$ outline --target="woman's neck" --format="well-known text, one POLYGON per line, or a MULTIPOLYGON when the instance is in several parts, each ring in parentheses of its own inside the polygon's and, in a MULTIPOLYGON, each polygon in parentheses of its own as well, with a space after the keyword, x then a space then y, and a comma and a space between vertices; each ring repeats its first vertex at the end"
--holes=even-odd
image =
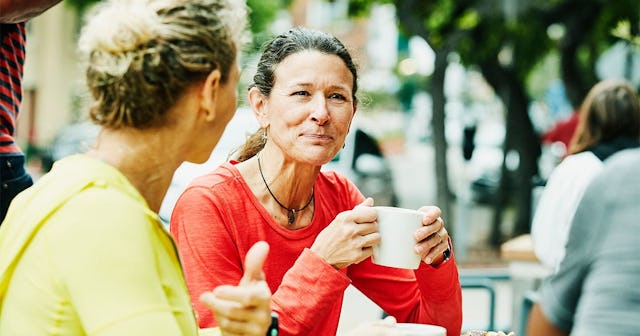
POLYGON ((140 193, 146 201, 151 210, 158 212, 163 199, 169 187, 173 174, 183 160, 166 154, 178 152, 170 149, 171 143, 162 139, 166 138, 161 130, 156 132, 133 130, 103 130, 98 137, 94 146, 87 154, 92 157, 103 161, 119 170, 140 193))
POLYGON ((280 159, 275 155, 266 155, 262 152, 237 166, 240 172, 256 197, 271 214, 274 219, 284 227, 291 229, 299 229, 310 224, 314 210, 314 185, 320 168, 285 161, 280 159))

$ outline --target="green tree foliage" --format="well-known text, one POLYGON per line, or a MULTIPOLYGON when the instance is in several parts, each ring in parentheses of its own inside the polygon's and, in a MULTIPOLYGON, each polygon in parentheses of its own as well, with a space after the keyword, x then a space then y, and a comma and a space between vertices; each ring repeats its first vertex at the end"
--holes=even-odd
POLYGON ((617 25, 611 32, 612 35, 621 39, 625 40, 632 45, 637 46, 635 47, 640 47, 640 35, 636 35, 632 32, 631 25, 629 21, 623 20, 624 21, 619 21, 617 25))
POLYGON ((100 1, 101 0, 66 0, 64 3, 74 8, 75 8, 78 13, 82 13, 88 8, 92 5, 100 1))
POLYGON ((253 43, 252 50, 258 50, 263 43, 271 37, 269 30, 269 26, 275 17, 278 10, 290 4, 291 0, 273 0, 269 1, 261 0, 247 0, 247 4, 250 9, 249 16, 249 22, 251 30, 253 34, 253 43))

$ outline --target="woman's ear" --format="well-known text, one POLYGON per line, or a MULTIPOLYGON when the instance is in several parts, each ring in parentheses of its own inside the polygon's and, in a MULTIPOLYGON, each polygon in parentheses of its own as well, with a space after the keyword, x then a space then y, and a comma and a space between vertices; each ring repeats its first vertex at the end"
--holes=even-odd
POLYGON ((216 113, 215 109, 217 101, 220 98, 218 94, 219 89, 221 85, 221 72, 217 69, 210 72, 210 73, 205 80, 200 93, 201 99, 200 108, 205 114, 206 112, 205 118, 207 121, 211 121, 215 119, 216 113))
POLYGON ((262 128, 268 128, 270 121, 269 123, 267 104, 266 97, 262 93, 257 87, 252 86, 248 93, 248 97, 249 103, 257 120, 262 128))

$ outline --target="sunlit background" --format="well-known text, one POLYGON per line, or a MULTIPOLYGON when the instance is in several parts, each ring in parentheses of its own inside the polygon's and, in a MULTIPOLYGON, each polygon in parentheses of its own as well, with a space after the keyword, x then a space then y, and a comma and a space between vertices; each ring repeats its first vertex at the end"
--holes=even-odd
MULTIPOLYGON (((471 281, 465 290, 465 328, 516 330, 520 336, 522 294, 536 285, 545 272, 537 268, 535 260, 512 260, 500 254, 500 244, 528 233, 538 190, 567 148, 559 143, 543 143, 540 138, 550 128, 573 113, 590 87, 598 80, 611 77, 623 77, 640 87, 640 44, 637 40, 640 12, 637 0, 602 1, 450 0, 356 0, 306 0, 274 1, 251 0, 253 41, 242 54, 241 107, 244 103, 244 93, 253 73, 258 47, 270 37, 293 26, 305 26, 328 31, 339 37, 352 51, 360 69, 360 105, 357 116, 358 124, 378 141, 391 168, 398 205, 411 208, 431 203, 440 206, 454 241, 462 275, 471 281)), ((24 85, 24 99, 17 130, 17 142, 27 154, 29 169, 36 178, 47 171, 54 141, 63 130, 74 126, 76 136, 90 138, 96 131, 85 124, 86 103, 82 69, 75 46, 84 15, 95 1, 67 0, 29 23, 24 85)), ((340 330, 345 330, 361 319, 375 319, 380 313, 374 305, 350 289, 340 330)))

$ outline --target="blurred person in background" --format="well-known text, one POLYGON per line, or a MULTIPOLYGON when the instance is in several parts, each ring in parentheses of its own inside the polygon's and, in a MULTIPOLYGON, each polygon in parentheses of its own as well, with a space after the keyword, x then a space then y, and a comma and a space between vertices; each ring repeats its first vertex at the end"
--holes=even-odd
POLYGON ((570 143, 579 121, 579 108, 572 105, 568 99, 566 87, 562 80, 558 79, 553 79, 549 84, 545 91, 545 103, 548 116, 553 120, 552 126, 541 134, 541 143, 548 145, 554 143, 559 143, 563 145, 563 155, 567 153, 570 143))
MULTIPOLYGON (((342 148, 357 107, 357 71, 351 56, 343 44, 332 35, 309 29, 295 28, 276 37, 266 45, 248 94, 248 100, 261 126, 247 141, 235 160, 222 165, 212 172, 195 179, 177 201, 170 223, 171 230, 177 242, 191 296, 195 297, 206 288, 212 288, 225 283, 235 283, 242 277, 243 267, 241 262, 251 245, 263 239, 272 246, 271 256, 264 266, 267 281, 272 292, 272 308, 280 317, 281 335, 335 335, 340 316, 344 291, 351 283, 397 321, 434 324, 446 327, 449 336, 460 335, 462 318, 460 285, 455 260, 449 260, 451 243, 437 207, 422 207, 424 226, 415 232, 415 251, 423 258, 417 270, 388 268, 371 262, 372 246, 380 241, 372 199, 364 196, 353 183, 337 173, 321 171, 321 167, 332 159, 342 148)), ((196 303, 200 327, 216 326, 219 322, 206 308, 196 303)))
POLYGON ((22 87, 23 67, 25 60, 26 31, 25 26, 27 21, 40 14, 61 1, 62 0, 0 0, 0 225, 5 217, 10 203, 17 194, 33 184, 32 177, 25 171, 25 157, 14 141, 14 136, 22 98, 22 87))
POLYGON ((553 171, 543 191, 533 217, 531 232, 536 255, 540 261, 554 271, 565 254, 565 245, 575 211, 586 187, 602 168, 604 161, 613 154, 624 149, 640 146, 640 102, 637 91, 628 81, 611 79, 598 83, 590 90, 581 107, 578 127, 572 139, 568 154, 553 171))
POLYGON ((598 336, 602 335, 635 336, 640 333, 640 320, 637 315, 640 310, 640 287, 636 285, 640 276, 640 219, 640 149, 621 150, 608 160, 599 174, 592 180, 578 206, 569 232, 565 255, 556 273, 546 278, 540 289, 540 298, 531 311, 526 334, 530 336, 554 336, 563 335, 598 336))
POLYGON ((579 109, 575 109, 577 110, 572 111, 570 116, 567 118, 559 120, 553 127, 542 134, 541 140, 544 145, 550 145, 554 143, 560 143, 564 146, 565 154, 569 147, 573 136, 578 126, 580 116, 579 109))
MULTIPOLYGON (((184 161, 200 163, 206 160, 235 112, 239 74, 237 59, 245 32, 246 6, 243 0, 113 0, 100 2, 82 30, 79 42, 80 49, 87 57, 86 79, 89 91, 95 100, 90 112, 91 120, 102 127, 93 147, 86 153, 63 158, 33 186, 16 197, 0 230, 0 335, 197 335, 198 328, 174 242, 158 217, 157 212, 176 168, 184 161)), ((241 287, 224 287, 204 296, 203 300, 221 320, 234 322, 221 325, 222 332, 264 336, 271 322, 270 293, 260 270, 267 254, 262 242, 256 255, 247 252, 243 276, 233 282, 241 287)))

